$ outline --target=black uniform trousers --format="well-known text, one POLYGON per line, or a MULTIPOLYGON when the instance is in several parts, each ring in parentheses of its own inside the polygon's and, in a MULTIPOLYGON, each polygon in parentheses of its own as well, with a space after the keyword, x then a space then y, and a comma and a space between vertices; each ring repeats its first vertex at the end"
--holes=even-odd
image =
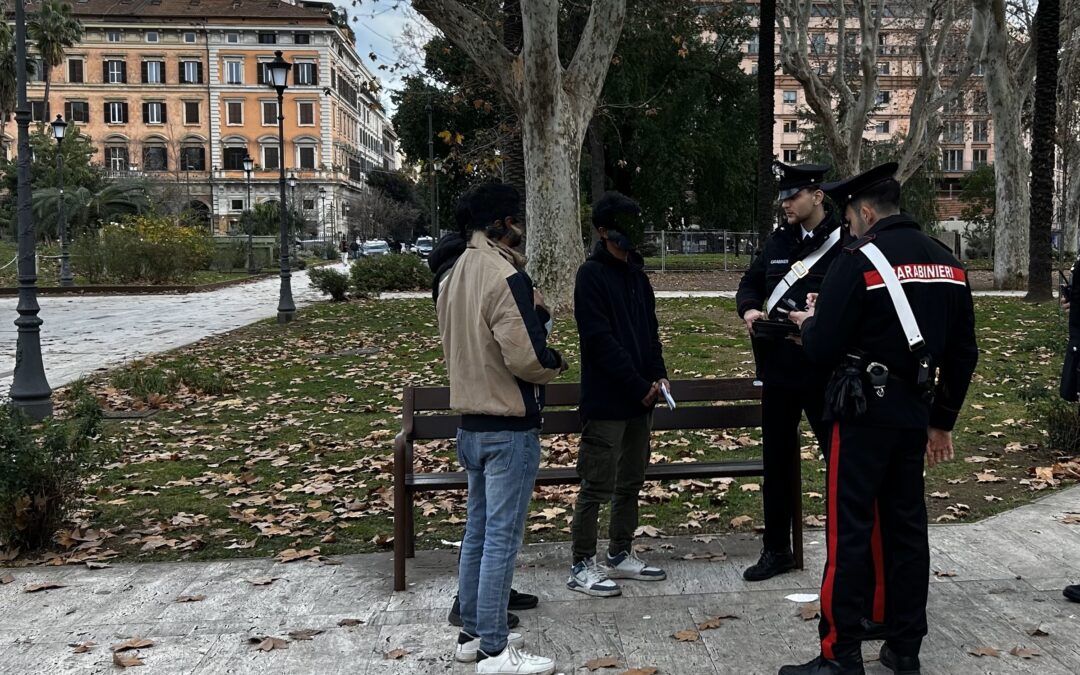
POLYGON ((801 442, 799 426, 804 411, 824 453, 828 440, 828 426, 822 419, 824 408, 824 385, 797 387, 765 383, 762 392, 762 430, 764 477, 763 498, 764 526, 763 547, 778 554, 791 550, 792 519, 801 496, 801 442))
POLYGON ((924 499, 923 463, 927 440, 926 429, 891 429, 862 426, 855 423, 835 422, 832 428, 827 466, 827 561, 823 578, 819 629, 822 655, 833 660, 859 653, 860 621, 868 605, 882 602, 889 645, 900 656, 917 656, 927 631, 926 608, 929 579, 929 554, 926 505, 924 499), (884 598, 872 598, 875 570, 874 543, 879 541, 884 582, 884 598))

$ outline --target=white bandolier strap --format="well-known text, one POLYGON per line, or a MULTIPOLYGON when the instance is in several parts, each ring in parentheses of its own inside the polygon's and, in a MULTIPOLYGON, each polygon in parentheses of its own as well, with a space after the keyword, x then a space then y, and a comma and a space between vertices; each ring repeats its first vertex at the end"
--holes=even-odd
POLYGON ((889 294, 903 329, 910 350, 915 351, 923 347, 925 343, 907 297, 892 265, 876 245, 872 243, 867 243, 858 249, 869 259, 882 279, 889 294))
POLYGON ((792 264, 791 268, 773 290, 766 303, 766 314, 768 315, 796 281, 806 276, 814 265, 834 246, 840 241, 841 228, 837 227, 829 236, 821 246, 805 258, 792 264))

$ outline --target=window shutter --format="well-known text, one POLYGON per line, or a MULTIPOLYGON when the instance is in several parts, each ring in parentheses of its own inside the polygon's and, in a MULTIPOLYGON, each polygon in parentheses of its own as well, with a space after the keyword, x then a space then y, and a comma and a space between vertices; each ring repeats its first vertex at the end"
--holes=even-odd
POLYGON ((127 83, 127 74, 126 61, 120 61, 121 69, 121 83, 127 83))
POLYGON ((90 107, 88 102, 81 104, 83 115, 83 122, 90 123, 90 107))
POLYGON ((142 105, 143 122, 144 124, 148 123, 150 118, 149 113, 149 108, 150 104, 145 102, 142 105))
POLYGON ((203 65, 200 60, 196 65, 196 75, 197 83, 202 83, 203 79, 203 65))
POLYGON ((64 115, 66 120, 72 120, 72 103, 68 102, 64 102, 64 115))
POLYGON ((257 64, 257 84, 266 84, 266 80, 265 76, 266 72, 266 65, 261 62, 257 64))
POLYGON ((167 116, 167 104, 163 102, 160 104, 161 108, 161 123, 168 123, 167 116))
POLYGON ((312 62, 311 67, 311 75, 312 79, 311 84, 316 86, 319 84, 318 71, 318 65, 312 62))
POLYGON ((102 79, 102 83, 109 83, 109 59, 103 60, 102 79))
POLYGON ((149 80, 148 75, 148 62, 144 61, 141 64, 141 79, 142 83, 148 83, 149 80))
POLYGON ((167 83, 167 76, 166 61, 159 61, 160 67, 161 83, 167 83))
POLYGON ((129 111, 127 102, 121 103, 122 113, 122 123, 129 123, 129 111))

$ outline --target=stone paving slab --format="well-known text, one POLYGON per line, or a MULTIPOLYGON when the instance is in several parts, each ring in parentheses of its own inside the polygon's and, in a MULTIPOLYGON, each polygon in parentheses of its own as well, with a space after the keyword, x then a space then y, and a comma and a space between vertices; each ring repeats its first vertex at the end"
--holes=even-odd
MULTIPOLYGON (((455 631, 444 622, 455 590, 456 553, 452 550, 421 551, 409 564, 409 590, 392 592, 392 560, 388 553, 347 556, 324 565, 300 562, 283 565, 269 559, 185 563, 121 564, 99 570, 77 567, 13 568, 14 581, 0 587, 0 673, 115 673, 108 646, 136 636, 152 639, 155 646, 137 651, 151 673, 461 674, 474 672, 471 666, 453 663, 451 652, 455 631), (311 640, 291 640, 288 649, 260 652, 248 639, 267 635, 283 638, 301 629, 323 630, 311 640), (48 581, 66 587, 26 594, 25 586, 48 581), (97 642, 89 653, 74 654, 68 643, 97 642), (247 580, 262 576, 279 577, 271 585, 255 587, 247 580), (205 595, 203 602, 175 603, 179 595, 205 595), (409 652, 398 660, 383 657, 397 648, 409 652), (338 626, 343 619, 361 619, 358 626, 338 626)), ((592 598, 566 590, 567 543, 528 545, 520 557, 514 586, 541 596, 540 608, 520 614, 527 647, 557 659, 560 673, 576 673, 591 658, 616 656, 621 668, 651 666, 666 674, 774 674, 780 665, 808 660, 816 654, 816 622, 798 618, 798 606, 784 598, 792 592, 817 593, 824 556, 821 530, 807 532, 807 569, 752 585, 741 580, 740 571, 757 557, 759 538, 746 534, 726 535, 701 543, 686 537, 641 540, 643 556, 666 567, 670 579, 657 583, 625 582, 622 598, 592 598), (676 642, 671 634, 727 612, 737 616, 693 642, 676 642), (727 561, 684 560, 691 553, 726 553, 727 561)), ((1062 514, 1077 509, 1080 486, 979 523, 931 527, 932 568, 955 576, 931 577, 930 632, 923 646, 924 674, 1044 673, 1065 675, 1080 672, 1080 605, 1063 600, 1060 588, 1080 580, 1080 526, 1059 523, 1062 514), (1036 647, 1042 654, 1027 661, 1007 653, 1015 647, 1036 647), (1002 656, 976 658, 967 652, 977 647, 999 648, 1002 656), (1038 624, 1049 636, 1032 638, 1027 631, 1038 624)), ((876 661, 878 643, 863 645, 868 674, 887 673, 876 661)))

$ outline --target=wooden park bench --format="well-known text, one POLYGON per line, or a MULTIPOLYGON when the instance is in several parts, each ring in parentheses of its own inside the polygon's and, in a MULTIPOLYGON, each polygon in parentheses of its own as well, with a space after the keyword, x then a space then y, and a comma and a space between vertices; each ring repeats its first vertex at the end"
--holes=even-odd
MULTIPOLYGON (((394 587, 398 592, 406 588, 406 558, 415 557, 414 495, 419 492, 467 489, 467 475, 465 471, 414 472, 413 442, 455 438, 460 419, 459 415, 449 414, 449 387, 406 387, 404 391, 402 427, 394 442, 394 587)), ((653 431, 742 428, 761 426, 761 388, 750 378, 681 380, 672 381, 672 393, 679 406, 673 411, 661 404, 654 410, 653 431)), ((763 475, 763 460, 759 459, 716 462, 678 462, 649 464, 645 478, 650 481, 756 476, 763 475)), ((579 383, 561 383, 547 386, 542 435, 581 433, 581 423, 578 411, 579 383)), ((792 486, 796 511, 792 520, 794 554, 799 568, 803 567, 801 488, 800 480, 792 486)), ((559 485, 580 483, 575 467, 540 468, 536 485, 559 485)), ((791 460, 801 467, 800 457, 796 454, 791 460)))

